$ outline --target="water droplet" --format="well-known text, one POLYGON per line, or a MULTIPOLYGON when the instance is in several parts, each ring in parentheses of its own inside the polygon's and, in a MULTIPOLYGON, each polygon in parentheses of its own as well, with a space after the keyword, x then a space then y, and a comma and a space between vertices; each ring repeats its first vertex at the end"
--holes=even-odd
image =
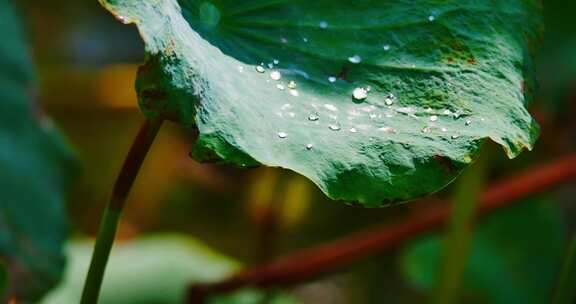
POLYGON ((329 110, 332 111, 338 111, 338 108, 335 106, 331 104, 324 104, 324 107, 329 110))
POLYGON ((433 115, 430 117, 430 121, 434 122, 438 120, 438 116, 437 115, 433 115))
POLYGON ((385 104, 389 106, 393 105, 394 102, 393 99, 392 99, 388 97, 385 99, 385 104))
POLYGON ((320 118, 318 114, 319 113, 312 113, 308 116, 308 120, 311 121, 318 121, 320 118))
POLYGON ((341 130, 341 128, 340 124, 333 124, 329 126, 329 129, 333 131, 337 131, 341 130))
POLYGON ((422 131, 424 133, 430 133, 432 131, 430 127, 428 126, 427 126, 423 128, 422 131))
POLYGON ((352 94, 354 100, 360 102, 365 100, 368 96, 368 90, 365 88, 359 88, 361 87, 354 89, 354 90, 352 94))
POLYGON ((390 127, 383 127, 379 128, 380 131, 384 131, 386 133, 391 134, 395 134, 397 133, 395 129, 390 127))
POLYGON ((328 22, 324 21, 322 21, 319 23, 319 27, 323 29, 329 28, 328 27, 328 22))
POLYGON ((454 135, 452 135, 451 138, 454 139, 458 139, 460 136, 456 134, 454 135))
POLYGON ((441 129, 442 132, 446 132, 449 130, 445 127, 444 127, 442 128, 441 129))
POLYGON ((292 96, 297 97, 299 96, 299 91, 294 89, 290 89, 289 92, 292 96))
POLYGON ((313 144, 307 144, 306 147, 307 150, 312 150, 313 148, 313 144))
POLYGON ((472 123, 472 121, 471 120, 467 120, 465 123, 466 126, 470 126, 472 123))
POLYGON ((238 71, 241 73, 245 72, 244 71, 244 67, 242 66, 238 66, 238 71))
POLYGON ((277 89, 278 89, 282 91, 286 90, 285 89, 285 86, 281 84, 278 84, 276 85, 277 89))
POLYGON ((348 58, 349 62, 353 63, 354 64, 358 64, 362 62, 362 60, 361 56, 357 55, 353 55, 355 56, 352 56, 348 58))
POLYGON ((273 62, 276 66, 277 65, 281 62, 277 59, 274 59, 273 62))
POLYGON ((283 37, 280 39, 281 43, 286 44, 288 43, 288 39, 284 37, 283 37))
POLYGON ((395 110, 398 112, 404 114, 412 114, 416 113, 416 109, 409 107, 402 107, 395 110))
POLYGON ((337 80, 337 78, 333 76, 329 76, 331 77, 328 77, 328 81, 331 83, 335 83, 337 80))
POLYGON ((384 46, 383 44, 383 48, 385 51, 389 51, 390 49, 390 45, 389 44, 385 44, 384 46))
POLYGON ((305 37, 302 38, 303 42, 308 43, 309 41, 309 39, 305 37))
POLYGON ((288 88, 291 89, 296 89, 297 85, 295 81, 290 81, 288 85, 288 88))
POLYGON ((267 65, 269 69, 270 69, 274 68, 274 64, 271 62, 272 63, 268 63, 267 65))
POLYGON ((121 23, 126 24, 130 23, 130 19, 125 16, 118 16, 117 18, 121 23))
POLYGON ((278 71, 272 71, 270 74, 270 78, 273 80, 277 81, 281 79, 282 77, 281 73, 278 71))
POLYGON ((436 17, 435 15, 430 15, 428 18, 429 21, 431 22, 435 21, 436 17))
POLYGON ((255 67, 256 71, 259 73, 263 73, 265 72, 265 68, 259 65, 255 67))
POLYGON ((284 132, 278 132, 278 134, 277 134, 279 138, 284 139, 288 137, 288 134, 284 132))
POLYGON ((355 128, 350 128, 349 132, 350 131, 352 133, 356 133, 359 131, 355 128))

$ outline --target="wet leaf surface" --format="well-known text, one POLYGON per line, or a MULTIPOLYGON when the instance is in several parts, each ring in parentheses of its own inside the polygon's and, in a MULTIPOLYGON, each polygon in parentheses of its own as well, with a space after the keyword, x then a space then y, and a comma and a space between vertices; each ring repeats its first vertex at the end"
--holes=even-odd
POLYGON ((533 86, 531 53, 535 50, 540 30, 540 8, 536 1, 439 1, 263 0, 238 1, 158 0, 154 1, 102 0, 103 4, 122 22, 136 24, 146 45, 147 61, 140 70, 137 87, 143 112, 150 117, 162 116, 178 121, 187 128, 198 128, 200 135, 192 154, 200 161, 223 161, 247 167, 260 164, 291 169, 309 178, 333 199, 359 203, 371 207, 413 199, 438 190, 454 179, 465 166, 474 160, 483 141, 488 138, 502 145, 510 158, 533 145, 539 129, 525 108, 533 86))

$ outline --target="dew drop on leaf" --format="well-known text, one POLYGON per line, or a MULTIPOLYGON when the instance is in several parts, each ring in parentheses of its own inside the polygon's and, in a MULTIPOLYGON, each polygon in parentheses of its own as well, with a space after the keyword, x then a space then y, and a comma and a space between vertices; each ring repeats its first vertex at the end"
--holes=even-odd
POLYGON ((394 128, 388 127, 383 127, 379 128, 379 130, 389 134, 396 134, 396 130, 394 128))
POLYGON ((288 134, 284 132, 278 132, 278 134, 277 134, 279 138, 284 139, 288 137, 288 134))
POLYGON ((121 23, 126 24, 130 23, 130 19, 126 18, 128 17, 122 16, 118 16, 117 18, 121 23))
POLYGON ((349 62, 353 63, 354 64, 358 64, 362 62, 362 60, 361 56, 357 55, 353 55, 355 56, 352 56, 348 58, 349 62))
POLYGON ((259 66, 259 65, 255 67, 255 70, 259 73, 263 73, 265 72, 265 68, 261 66, 259 66))
POLYGON ((331 83, 335 83, 337 80, 337 78, 333 76, 329 76, 331 77, 328 77, 328 81, 331 83))
POLYGON ((361 87, 354 89, 353 93, 352 94, 354 100, 360 102, 366 100, 368 96, 368 90, 365 88, 359 88, 361 87))
POLYGON ((334 111, 338 111, 338 108, 335 106, 331 104, 324 104, 324 106, 327 110, 334 111))
POLYGON ((272 71, 270 74, 270 78, 273 80, 277 81, 281 79, 282 77, 281 73, 278 71, 272 71))
POLYGON ((341 128, 340 124, 331 124, 329 127, 330 130, 335 131, 340 131, 341 129, 341 128))
POLYGON ((309 115, 308 118, 309 121, 317 121, 319 120, 319 116, 318 113, 313 113, 309 115))

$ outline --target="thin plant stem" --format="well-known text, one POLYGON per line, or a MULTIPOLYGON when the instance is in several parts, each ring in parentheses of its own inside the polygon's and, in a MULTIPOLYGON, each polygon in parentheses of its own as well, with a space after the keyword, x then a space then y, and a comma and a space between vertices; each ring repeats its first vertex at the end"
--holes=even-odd
POLYGON ((482 157, 478 162, 466 171, 460 179, 452 203, 452 208, 442 265, 439 275, 436 288, 431 302, 434 304, 451 304, 457 302, 462 278, 469 254, 469 249, 473 235, 473 223, 476 209, 479 203, 485 178, 485 159, 482 157))
POLYGON ((575 235, 572 241, 567 250, 564 262, 561 271, 557 287, 554 296, 553 304, 573 304, 576 300, 576 237, 575 235))
POLYGON ((121 215, 128 195, 145 158, 162 124, 162 120, 146 120, 142 125, 130 149, 114 186, 110 200, 104 212, 93 253, 89 269, 82 294, 81 304, 97 304, 107 262, 114 240, 121 215))

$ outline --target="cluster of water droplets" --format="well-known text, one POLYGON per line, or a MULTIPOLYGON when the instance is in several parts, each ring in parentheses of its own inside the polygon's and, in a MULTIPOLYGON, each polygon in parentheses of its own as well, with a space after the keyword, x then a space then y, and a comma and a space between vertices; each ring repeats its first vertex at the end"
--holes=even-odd
MULTIPOLYGON (((346 130, 350 133, 355 134, 369 131, 370 129, 393 135, 400 132, 391 126, 383 125, 386 119, 391 119, 397 115, 401 115, 416 119, 424 124, 420 132, 430 135, 436 131, 447 134, 454 141, 462 135, 455 133, 449 135, 449 128, 440 124, 448 119, 458 120, 466 114, 448 109, 435 110, 431 108, 421 109, 411 106, 403 106, 398 102, 398 98, 394 93, 383 94, 379 93, 376 101, 371 99, 372 90, 371 86, 359 86, 351 89, 351 98, 355 105, 347 110, 347 127, 343 128, 345 120, 339 120, 340 109, 336 105, 328 103, 320 104, 311 103, 313 109, 305 120, 320 126, 320 121, 326 119, 325 126, 333 132, 340 132, 346 130), (356 118, 366 116, 375 122, 371 124, 354 124, 356 118)), ((280 61, 275 59, 272 62, 255 66, 256 73, 269 75, 268 82, 272 82, 279 91, 288 91, 292 96, 299 97, 298 84, 293 80, 285 81, 281 69, 277 69, 280 61)), ((284 104, 276 114, 283 118, 293 118, 297 117, 292 104, 284 104)), ((363 59, 360 54, 353 54, 347 58, 350 63, 356 65, 362 63, 363 59)), ((289 138, 289 133, 285 130, 277 132, 277 137, 282 140, 289 138)), ((333 75, 326 78, 329 83, 333 84, 339 81, 339 77, 333 75)), ((329 29, 329 23, 321 20, 318 24, 319 29, 329 29)), ((389 43, 383 43, 382 48, 386 53, 393 48, 389 43)), ((431 13, 427 18, 429 22, 435 22, 437 17, 436 13, 431 13)), ((468 118, 464 122, 462 126, 467 127, 472 125, 472 119, 468 118)), ((304 146, 306 150, 314 149, 314 144, 309 143, 304 146)), ((281 43, 288 43, 287 38, 281 38, 281 43)), ((244 67, 239 67, 240 72, 244 71, 244 67)), ((303 38, 305 42, 309 42, 307 38, 303 38)), ((374 136, 369 139, 374 141, 374 136)), ((485 120, 481 117, 480 122, 485 120)), ((417 67, 412 64, 412 68, 417 67)))
MULTIPOLYGON (((312 111, 307 115, 306 120, 317 125, 324 125, 333 132, 339 132, 346 130, 352 134, 368 132, 372 129, 385 134, 394 135, 400 133, 395 128, 385 125, 386 119, 390 119, 398 115, 414 118, 424 124, 420 132, 431 135, 436 131, 448 134, 450 130, 440 124, 447 119, 459 120, 465 114, 447 109, 436 110, 431 108, 421 109, 411 106, 403 106, 398 102, 398 98, 394 93, 380 94, 376 97, 371 97, 373 89, 369 86, 359 86, 352 89, 350 94, 355 106, 347 107, 347 120, 342 121, 341 117, 342 111, 338 106, 330 103, 319 104, 311 103, 312 111), (366 124, 355 123, 356 119, 362 117, 367 117, 373 122, 366 124), (345 130, 344 121, 349 126, 345 130), (324 123, 320 124, 321 119, 324 123)), ((285 81, 281 70, 277 68, 279 61, 274 59, 269 65, 263 63, 254 67, 255 71, 259 74, 267 75, 269 79, 266 81, 273 83, 279 91, 287 91, 295 97, 299 96, 297 83, 293 80, 285 81)), ((297 117, 293 104, 287 103, 282 105, 276 114, 282 118, 293 118, 297 117)), ((282 140, 289 138, 289 133, 285 130, 277 131, 277 137, 282 140)), ((466 127, 472 125, 472 119, 467 118, 461 126, 466 127)), ((328 76, 328 83, 334 83, 338 81, 337 76, 328 76)), ((315 147, 311 142, 305 145, 305 150, 311 150, 315 147)), ((452 133, 449 138, 455 140, 460 138, 460 134, 452 133)), ((244 67, 239 67, 239 72, 244 72, 244 67)), ((485 121, 481 117, 479 121, 485 121)), ((369 139, 374 140, 374 136, 369 139)))

